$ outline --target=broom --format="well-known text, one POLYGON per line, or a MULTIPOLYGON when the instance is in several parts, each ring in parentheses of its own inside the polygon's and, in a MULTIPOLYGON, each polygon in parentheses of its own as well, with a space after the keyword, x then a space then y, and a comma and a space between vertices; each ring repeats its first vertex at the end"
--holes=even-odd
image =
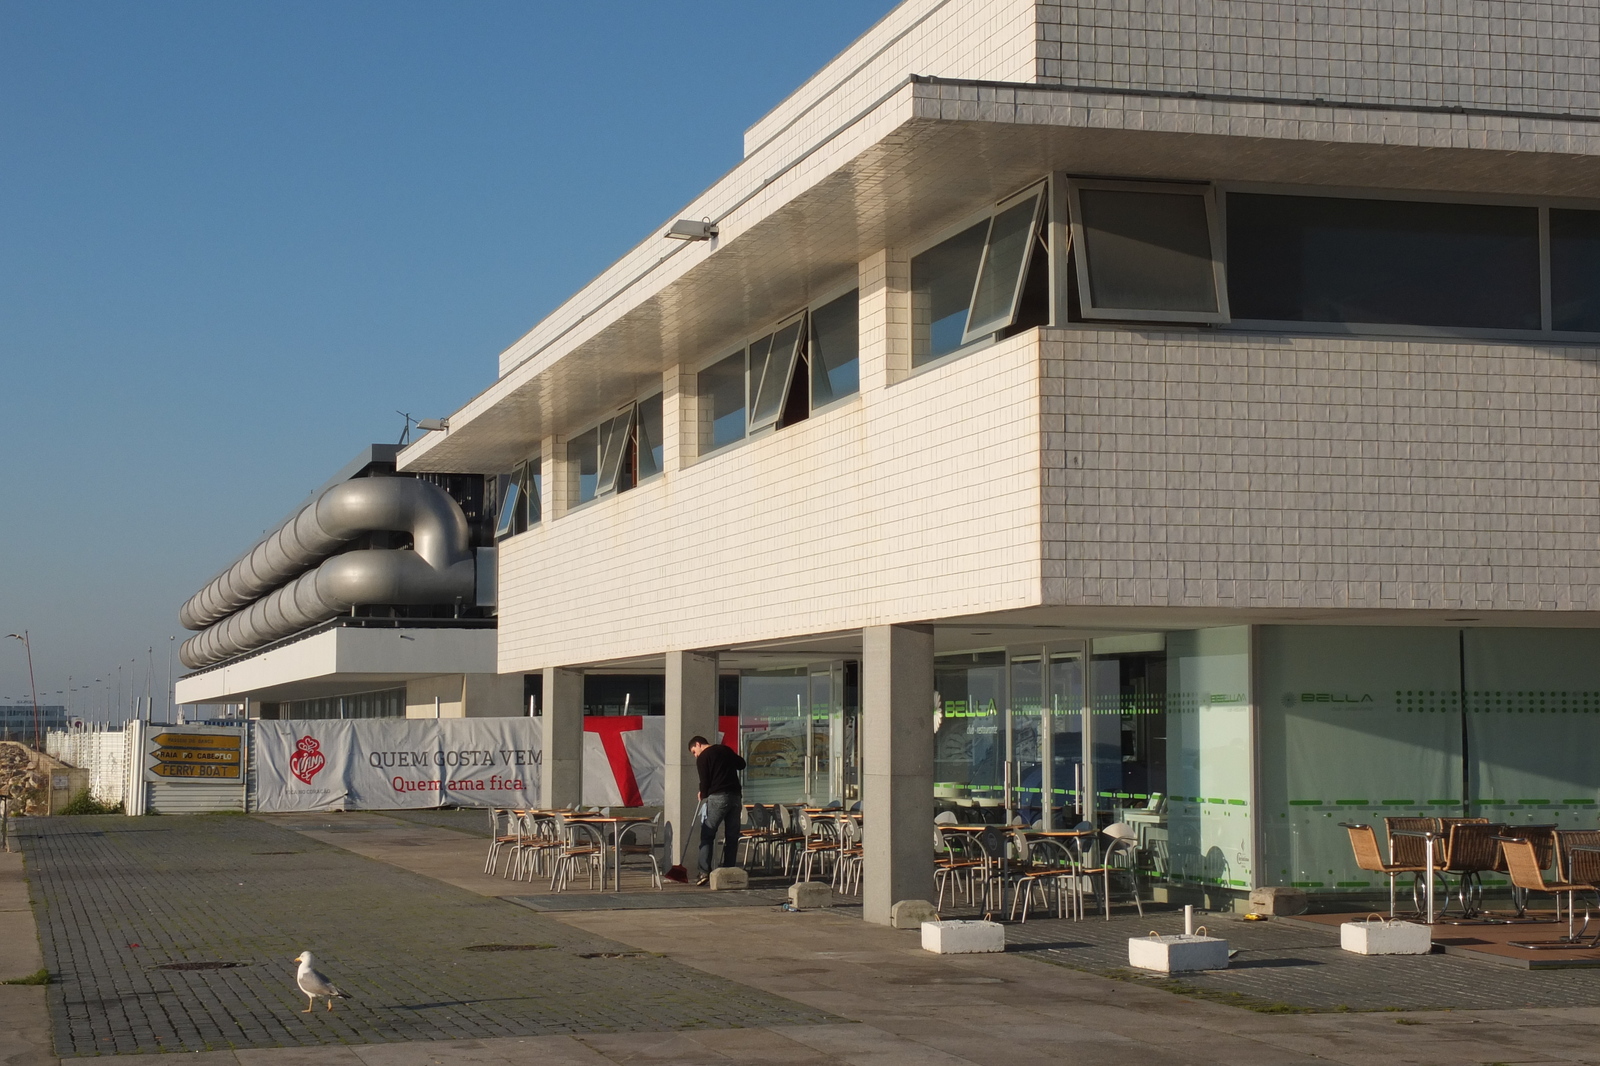
MULTIPOLYGON (((706 805, 702 799, 684 837, 684 842, 680 852, 680 858, 687 858, 688 848, 693 838, 695 826, 702 821, 706 805)), ((687 884, 690 879, 685 865, 681 863, 671 867, 664 875, 665 879, 673 882, 687 884)))

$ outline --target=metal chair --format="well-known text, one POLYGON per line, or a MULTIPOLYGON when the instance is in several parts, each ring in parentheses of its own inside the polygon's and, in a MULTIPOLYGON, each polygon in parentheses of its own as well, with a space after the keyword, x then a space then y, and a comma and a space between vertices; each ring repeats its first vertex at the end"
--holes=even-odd
POLYGON ((1053 839, 1029 840, 1023 832, 1014 833, 1019 860, 1015 874, 1016 888, 1010 912, 1011 919, 1016 919, 1020 903, 1021 923, 1026 923, 1034 890, 1039 889, 1048 905, 1049 889, 1055 889, 1057 916, 1065 918, 1069 910, 1076 921, 1083 918, 1082 872, 1080 864, 1072 851, 1059 841, 1053 839))
POLYGON ((1125 823, 1113 823, 1101 831, 1110 841, 1098 866, 1081 870, 1086 876, 1102 878, 1103 890, 1100 894, 1105 920, 1110 921, 1112 874, 1127 874, 1131 883, 1132 898, 1136 905, 1139 915, 1143 916, 1142 901, 1138 879, 1136 831, 1125 823))
POLYGON ((631 866, 648 867, 651 874, 653 887, 659 890, 665 889, 657 854, 664 815, 659 812, 651 821, 628 824, 618 832, 616 845, 617 873, 617 891, 621 890, 621 871, 631 866))
POLYGON ((604 867, 607 850, 602 833, 597 826, 581 822, 572 822, 562 819, 560 823, 561 837, 559 845, 554 851, 550 889, 554 892, 564 891, 575 867, 588 866, 589 888, 594 888, 597 873, 604 880, 604 867))

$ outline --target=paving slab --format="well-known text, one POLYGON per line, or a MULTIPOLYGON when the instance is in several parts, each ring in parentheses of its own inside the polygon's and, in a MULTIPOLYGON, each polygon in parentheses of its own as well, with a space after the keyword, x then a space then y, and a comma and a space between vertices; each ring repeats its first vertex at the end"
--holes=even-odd
MULTIPOLYGON (((21 835, 37 895, 41 945, 54 980, 47 990, 56 1052, 64 1055, 368 1044, 414 1040, 443 1041, 538 1035, 659 1031, 828 1020, 821 1012, 571 927, 531 912, 245 816, 31 819, 21 835), (353 997, 329 1011, 300 1014, 306 1003, 293 984, 295 954, 312 949, 325 971, 353 997), (526 950, 471 951, 480 945, 512 945, 526 950)), ((325 1062, 324 1052, 304 1051, 303 1062, 325 1062)))

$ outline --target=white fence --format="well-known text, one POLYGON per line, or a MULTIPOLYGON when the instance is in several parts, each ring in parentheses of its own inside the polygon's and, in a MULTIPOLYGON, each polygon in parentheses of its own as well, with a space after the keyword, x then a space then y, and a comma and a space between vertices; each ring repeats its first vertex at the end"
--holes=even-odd
POLYGON ((48 733, 46 737, 46 753, 70 766, 85 768, 89 771, 89 787, 91 795, 100 802, 112 805, 125 802, 128 780, 130 734, 123 730, 115 730, 103 726, 90 729, 48 733))

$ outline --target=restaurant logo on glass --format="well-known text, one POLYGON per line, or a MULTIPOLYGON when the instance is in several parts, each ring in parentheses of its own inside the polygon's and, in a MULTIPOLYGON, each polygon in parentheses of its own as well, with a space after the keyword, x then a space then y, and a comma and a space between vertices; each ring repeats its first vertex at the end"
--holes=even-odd
POLYGON ((164 778, 199 780, 236 780, 240 778, 242 765, 242 735, 182 733, 164 732, 153 737, 156 748, 150 754, 156 764, 147 768, 151 774, 164 778))

